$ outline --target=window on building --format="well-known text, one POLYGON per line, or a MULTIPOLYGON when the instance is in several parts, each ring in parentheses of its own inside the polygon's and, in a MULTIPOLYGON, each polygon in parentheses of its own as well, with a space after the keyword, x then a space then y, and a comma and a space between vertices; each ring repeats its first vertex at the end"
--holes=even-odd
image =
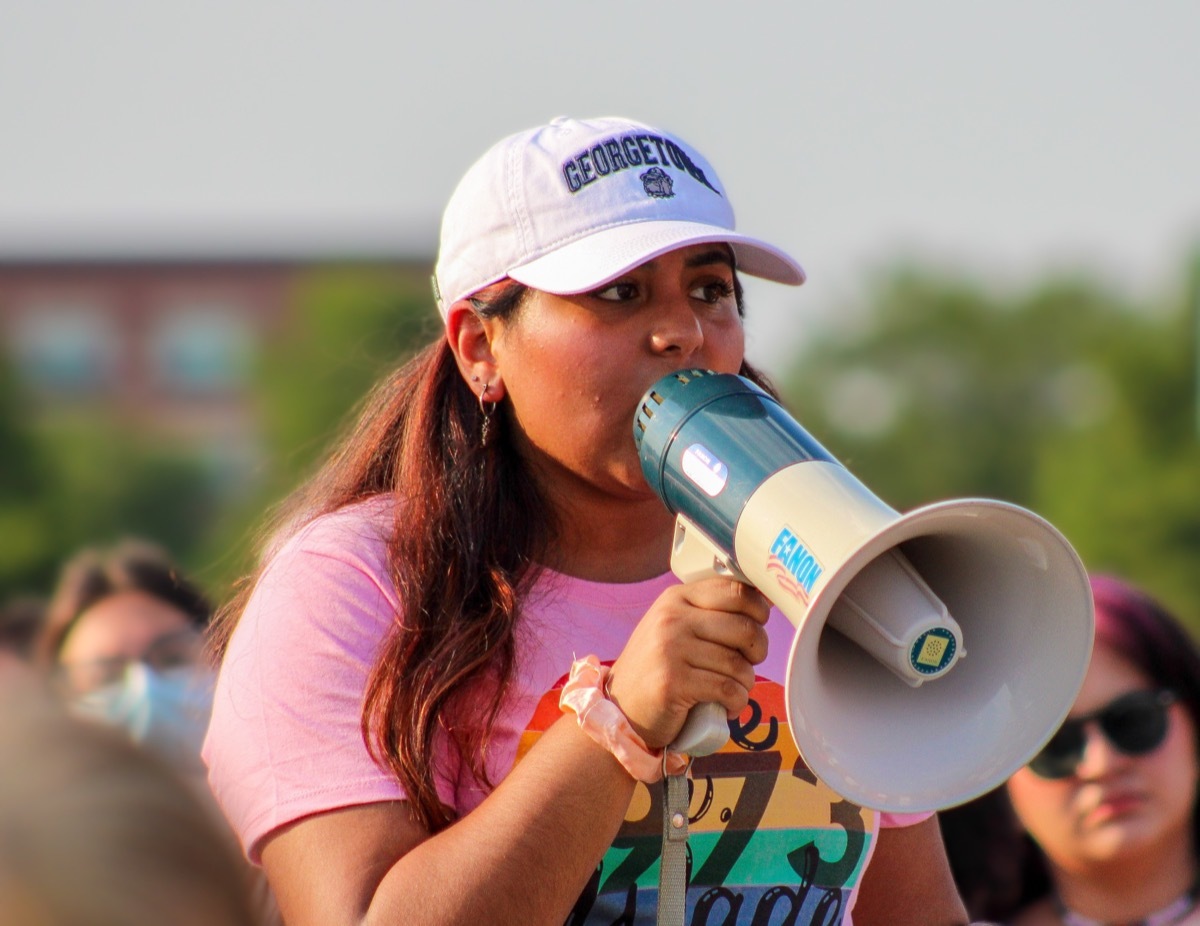
POLYGON ((206 304, 194 303, 172 309, 156 322, 149 339, 150 361, 158 382, 168 390, 178 393, 201 395, 225 393, 239 389, 247 377, 254 340, 252 331, 233 306, 226 304, 206 304))
POLYGON ((113 318, 97 306, 84 304, 43 304, 31 307, 29 312, 15 322, 12 332, 13 359, 19 375, 33 388, 46 392, 75 394, 92 393, 110 388, 114 384, 118 368, 120 342, 113 318))

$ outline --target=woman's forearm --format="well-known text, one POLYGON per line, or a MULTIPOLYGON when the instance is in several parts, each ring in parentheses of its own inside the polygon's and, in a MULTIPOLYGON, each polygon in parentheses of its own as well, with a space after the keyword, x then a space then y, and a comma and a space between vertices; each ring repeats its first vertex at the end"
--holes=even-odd
POLYGON ((396 862, 379 883, 366 918, 366 923, 446 924, 450 923, 531 924, 562 924, 621 826, 634 789, 634 781, 610 754, 592 742, 568 715, 554 724, 482 805, 461 820, 412 849, 396 862))

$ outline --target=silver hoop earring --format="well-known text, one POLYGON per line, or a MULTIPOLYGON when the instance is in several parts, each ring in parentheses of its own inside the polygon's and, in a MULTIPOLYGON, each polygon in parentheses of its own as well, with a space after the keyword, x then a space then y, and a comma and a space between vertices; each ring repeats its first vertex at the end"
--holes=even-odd
POLYGON ((490 384, 484 383, 479 395, 479 402, 482 415, 481 436, 481 447, 486 447, 488 444, 491 420, 497 404, 495 401, 491 402, 486 402, 486 397, 490 389, 490 384))

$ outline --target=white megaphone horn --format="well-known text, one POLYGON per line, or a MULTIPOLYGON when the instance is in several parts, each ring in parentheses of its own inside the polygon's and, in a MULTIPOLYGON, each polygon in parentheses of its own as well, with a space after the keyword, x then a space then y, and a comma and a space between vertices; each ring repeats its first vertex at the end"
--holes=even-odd
MULTIPOLYGON (((1095 621, 1087 573, 1072 547, 1051 524, 1019 506, 986 499, 945 500, 901 515, 871 493, 796 422, 775 399, 744 377, 688 369, 665 376, 646 393, 635 417, 634 432, 645 477, 677 519, 671 567, 682 580, 725 573, 758 588, 796 627, 786 677, 787 716, 793 738, 808 768, 849 801, 884 811, 925 811, 954 806, 992 789, 1032 757, 1062 722, 1082 684, 1090 656, 1095 621)), ((729 729, 723 708, 711 703, 695 707, 672 748, 698 756, 712 753, 726 741, 729 729)))

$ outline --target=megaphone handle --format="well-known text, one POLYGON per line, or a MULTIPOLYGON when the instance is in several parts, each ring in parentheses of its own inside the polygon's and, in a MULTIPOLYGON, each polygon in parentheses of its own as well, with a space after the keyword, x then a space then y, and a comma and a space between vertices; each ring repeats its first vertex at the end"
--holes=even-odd
MULTIPOLYGON (((678 515, 676 521, 671 561, 672 572, 683 581, 692 581, 718 575, 726 575, 750 585, 749 581, 730 561, 728 555, 707 537, 697 526, 684 516, 678 515)), ((725 710, 722 705, 713 702, 694 705, 673 744, 668 747, 669 751, 696 756, 706 756, 719 750, 729 739, 729 728, 725 710)))
POLYGON ((721 748, 729 738, 729 728, 725 710, 722 705, 714 702, 696 704, 690 711, 684 724, 673 743, 668 747, 668 751, 689 755, 694 757, 712 754, 721 748))

